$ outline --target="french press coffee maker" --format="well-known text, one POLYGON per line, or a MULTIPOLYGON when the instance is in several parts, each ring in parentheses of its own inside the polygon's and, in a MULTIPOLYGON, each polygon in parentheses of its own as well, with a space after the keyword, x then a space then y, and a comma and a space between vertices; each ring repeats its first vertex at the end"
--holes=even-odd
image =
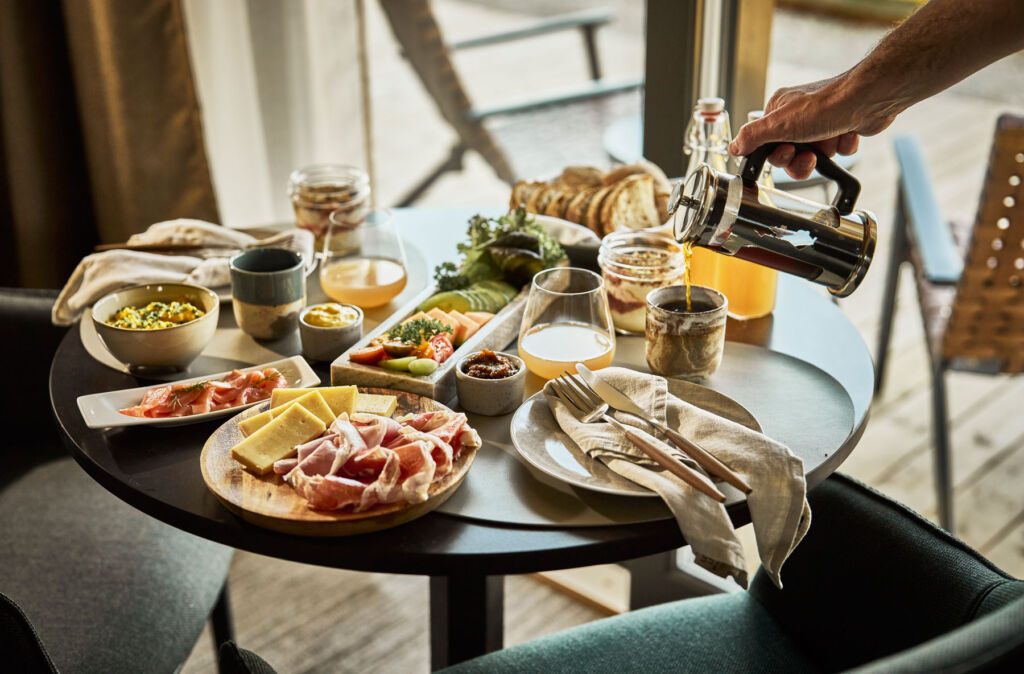
POLYGON ((677 184, 669 204, 676 241, 687 242, 805 278, 827 287, 831 294, 841 298, 851 294, 863 279, 872 260, 877 236, 875 218, 869 211, 852 209, 860 191, 860 185, 856 178, 811 144, 795 143, 797 151, 811 151, 816 155, 818 172, 836 183, 838 190, 831 205, 824 205, 757 183, 767 158, 780 143, 769 143, 758 148, 741 162, 738 175, 723 173, 703 164, 683 183, 677 184))

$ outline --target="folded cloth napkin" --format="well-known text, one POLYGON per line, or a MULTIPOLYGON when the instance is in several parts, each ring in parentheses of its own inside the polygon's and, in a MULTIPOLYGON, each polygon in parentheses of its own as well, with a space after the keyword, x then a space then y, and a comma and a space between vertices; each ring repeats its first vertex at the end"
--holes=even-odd
POLYGON ((88 255, 80 262, 61 291, 52 310, 52 322, 57 325, 70 325, 80 317, 84 309, 109 292, 135 284, 185 282, 212 288, 222 287, 230 283, 229 258, 240 250, 260 246, 273 246, 291 249, 301 253, 308 264, 313 260, 313 235, 306 230, 294 229, 266 238, 258 238, 240 231, 198 220, 178 219, 154 224, 144 232, 130 237, 126 245, 198 245, 206 248, 189 251, 189 255, 165 255, 135 250, 114 250, 88 255))
MULTIPOLYGON (((601 379, 623 392, 653 417, 675 429, 710 452, 739 475, 753 488, 747 499, 762 565, 775 584, 781 588, 781 566, 804 536, 810 524, 810 509, 807 502, 803 463, 783 445, 763 435, 671 395, 665 378, 611 366, 597 373, 601 379)), ((605 422, 581 423, 557 397, 549 384, 543 389, 559 426, 587 454, 604 462, 611 470, 658 493, 668 505, 700 565, 721 576, 732 576, 746 588, 747 576, 743 550, 724 506, 667 472, 625 438, 624 434, 605 422)), ((615 419, 650 433, 655 429, 633 416, 616 411, 615 419)), ((653 435, 649 439, 670 453, 677 450, 653 435)), ((695 462, 686 461, 691 468, 704 472, 695 462)))

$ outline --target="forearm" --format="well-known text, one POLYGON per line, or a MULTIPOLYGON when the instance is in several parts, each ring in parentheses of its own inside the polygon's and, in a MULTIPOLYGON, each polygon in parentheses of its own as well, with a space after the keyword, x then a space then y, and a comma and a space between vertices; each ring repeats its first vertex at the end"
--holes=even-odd
POLYGON ((932 0, 928 4, 887 35, 871 53, 841 78, 845 97, 864 119, 893 117, 912 105, 947 88, 987 65, 1024 47, 1024 0, 932 0))

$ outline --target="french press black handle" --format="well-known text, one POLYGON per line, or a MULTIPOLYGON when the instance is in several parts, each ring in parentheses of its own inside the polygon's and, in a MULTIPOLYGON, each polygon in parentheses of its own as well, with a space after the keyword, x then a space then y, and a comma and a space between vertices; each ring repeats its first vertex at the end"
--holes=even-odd
POLYGON ((760 146, 742 160, 739 170, 741 178, 755 182, 759 179, 768 156, 780 145, 791 144, 795 146, 796 152, 807 151, 812 152, 816 157, 816 168, 819 173, 834 181, 838 188, 832 204, 842 216, 852 212, 861 188, 859 181, 849 172, 839 165, 814 145, 803 143, 770 142, 760 146))

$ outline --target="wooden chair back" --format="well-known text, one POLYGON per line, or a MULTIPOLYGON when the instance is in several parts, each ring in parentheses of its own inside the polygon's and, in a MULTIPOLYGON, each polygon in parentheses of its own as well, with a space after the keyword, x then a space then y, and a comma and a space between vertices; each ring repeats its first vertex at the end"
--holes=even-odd
POLYGON ((998 121, 989 164, 965 265, 942 344, 942 354, 945 359, 976 359, 998 363, 999 371, 1006 373, 1024 373, 1024 116, 1002 115, 998 121))
POLYGON ((464 145, 482 155, 501 180, 511 183, 515 180, 514 172, 505 155, 481 120, 469 116, 472 106, 451 59, 450 54, 432 10, 429 0, 380 0, 380 5, 411 66, 425 88, 437 105, 440 113, 456 132, 464 145))

